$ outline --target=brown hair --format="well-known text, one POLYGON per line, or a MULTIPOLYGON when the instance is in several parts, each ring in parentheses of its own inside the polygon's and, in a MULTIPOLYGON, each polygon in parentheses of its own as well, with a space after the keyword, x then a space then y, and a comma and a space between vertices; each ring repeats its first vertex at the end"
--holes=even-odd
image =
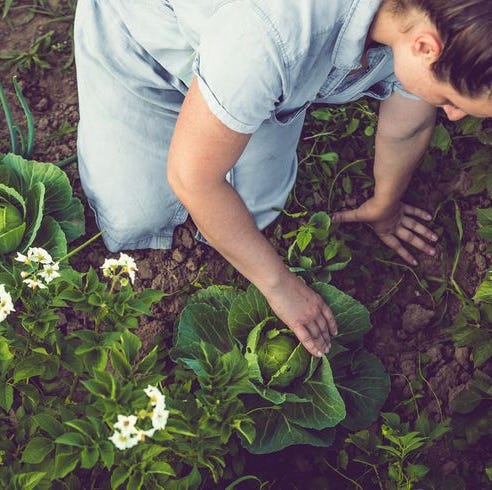
POLYGON ((426 14, 436 27, 443 43, 443 50, 439 58, 432 66, 433 73, 439 81, 450 83, 460 94, 467 96, 474 97, 486 95, 490 96, 492 89, 492 0, 392 0, 396 11, 405 11, 410 8, 414 7, 426 14))

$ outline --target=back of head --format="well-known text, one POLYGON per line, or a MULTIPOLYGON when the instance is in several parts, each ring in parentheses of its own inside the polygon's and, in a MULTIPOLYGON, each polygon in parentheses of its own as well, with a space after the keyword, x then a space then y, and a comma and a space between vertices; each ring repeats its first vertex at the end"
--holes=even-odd
POLYGON ((492 0, 391 0, 396 11, 405 11, 412 8, 416 8, 425 14, 436 27, 443 44, 443 50, 439 58, 432 66, 433 73, 439 81, 449 83, 462 95, 472 97, 491 96, 492 82, 492 0))

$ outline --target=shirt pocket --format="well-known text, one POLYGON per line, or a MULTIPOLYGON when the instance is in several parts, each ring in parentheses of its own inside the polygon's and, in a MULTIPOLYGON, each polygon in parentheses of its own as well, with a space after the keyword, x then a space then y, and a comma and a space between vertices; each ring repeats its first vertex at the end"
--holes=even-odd
POLYGON ((301 107, 293 109, 281 110, 276 111, 272 114, 271 121, 275 124, 282 126, 286 126, 291 124, 298 120, 299 118, 304 117, 307 108, 311 105, 311 101, 308 101, 301 106, 301 107))

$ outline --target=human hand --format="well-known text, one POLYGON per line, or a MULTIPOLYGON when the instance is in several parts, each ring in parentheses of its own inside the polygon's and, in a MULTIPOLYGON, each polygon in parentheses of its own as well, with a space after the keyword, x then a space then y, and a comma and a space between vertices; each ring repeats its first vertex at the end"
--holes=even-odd
POLYGON ((416 259, 404 246, 402 242, 409 244, 430 256, 436 255, 436 249, 423 240, 424 238, 434 243, 439 238, 426 226, 419 222, 414 217, 427 221, 431 220, 432 216, 424 210, 399 202, 390 207, 383 207, 379 205, 375 198, 370 198, 355 210, 337 212, 332 217, 333 222, 339 223, 346 222, 364 222, 370 224, 380 239, 411 265, 417 265, 416 259))
POLYGON ((300 278, 289 272, 285 279, 281 282, 279 286, 264 294, 272 309, 279 319, 289 327, 303 345, 313 356, 320 357, 328 352, 331 346, 330 336, 337 335, 337 326, 333 313, 321 297, 304 283, 300 278))

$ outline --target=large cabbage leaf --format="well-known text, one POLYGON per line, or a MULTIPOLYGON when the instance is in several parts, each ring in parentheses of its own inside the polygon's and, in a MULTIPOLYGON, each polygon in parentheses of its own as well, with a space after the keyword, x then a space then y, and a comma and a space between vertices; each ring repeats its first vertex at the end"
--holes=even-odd
POLYGON ((172 358, 193 370, 197 376, 203 376, 207 369, 218 364, 217 359, 226 354, 229 358, 239 357, 238 362, 247 366, 247 379, 243 378, 236 392, 248 407, 256 425, 257 436, 253 442, 242 437, 242 444, 250 451, 257 454, 273 452, 294 444, 309 444, 317 446, 328 446, 332 443, 336 426, 342 424, 347 427, 366 427, 374 421, 389 391, 388 377, 379 359, 360 348, 364 334, 371 328, 368 310, 354 299, 330 285, 318 282, 314 287, 331 307, 337 320, 339 333, 333 341, 331 354, 321 359, 311 357, 307 366, 303 363, 304 374, 299 372, 300 353, 303 346, 297 343, 290 356, 276 372, 267 376, 262 372, 257 353, 263 338, 274 338, 282 328, 281 323, 274 316, 265 299, 255 287, 251 286, 245 291, 219 286, 213 286, 195 294, 181 313, 175 336, 172 358))
POLYGON ((72 188, 65 172, 53 164, 26 160, 16 154, 1 155, 0 162, 0 185, 4 188, 9 188, 19 196, 23 202, 25 218, 24 229, 22 239, 18 246, 8 251, 19 251, 24 252, 31 246, 37 246, 48 245, 54 248, 47 248, 55 259, 60 258, 68 253, 66 244, 83 235, 85 231, 84 216, 84 209, 80 200, 72 195, 72 188), (57 222, 56 227, 51 220, 57 222), (49 236, 54 231, 55 236, 49 236), (62 239, 60 233, 65 234, 62 239))

